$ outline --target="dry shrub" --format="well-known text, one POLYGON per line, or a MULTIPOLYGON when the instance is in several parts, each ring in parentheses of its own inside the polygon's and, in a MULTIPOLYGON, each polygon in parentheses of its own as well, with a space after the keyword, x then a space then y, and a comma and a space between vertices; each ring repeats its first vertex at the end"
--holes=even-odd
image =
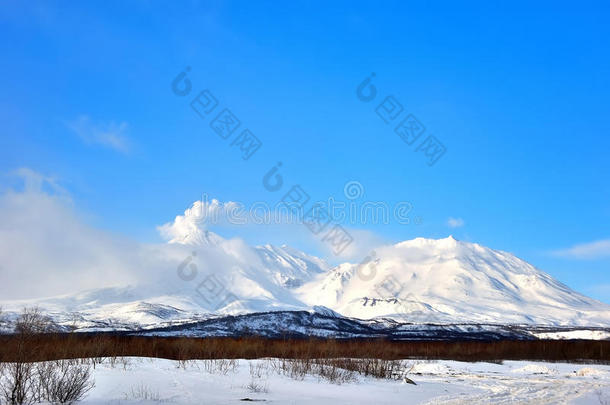
POLYGON ((131 387, 129 392, 124 393, 125 400, 150 401, 157 402, 161 402, 159 391, 155 391, 143 383, 141 383, 135 387, 131 387))
POLYGON ((265 360, 267 361, 251 362, 249 363, 250 375, 252 378, 261 379, 264 377, 267 378, 270 373, 270 360, 265 360))
POLYGON ((35 364, 24 362, 13 362, 4 364, 0 371, 0 391, 6 403, 11 405, 32 404, 38 400, 38 383, 35 377, 35 364))
POLYGON ((306 375, 312 375, 320 377, 330 382, 339 384, 354 381, 356 380, 357 375, 368 376, 384 379, 401 380, 409 373, 413 366, 410 362, 395 360, 387 360, 371 358, 360 359, 344 358, 327 358, 313 359, 303 358, 301 359, 277 359, 272 362, 272 368, 279 373, 290 377, 291 378, 302 380, 306 375))
POLYGON ((270 373, 268 361, 261 362, 249 362, 250 379, 250 383, 246 387, 250 392, 257 393, 269 393, 269 385, 267 381, 268 377, 270 373))
POLYGON ((91 366, 83 364, 77 361, 67 360, 58 360, 56 361, 41 363, 37 364, 37 371, 39 383, 40 396, 44 399, 54 404, 71 404, 82 399, 95 385, 92 378, 91 371, 91 366))
POLYGON ((4 365, 1 370, 0 379, 0 391, 6 402, 11 405, 30 404, 37 402, 40 398, 40 384, 36 375, 36 365, 29 361, 30 354, 32 350, 36 350, 38 346, 36 340, 37 334, 50 331, 50 327, 46 318, 41 315, 40 311, 36 308, 25 308, 16 321, 15 332, 13 336, 12 355, 12 361, 4 365))
POLYGON ((267 393, 269 392, 267 384, 262 384, 253 379, 252 379, 246 387, 250 392, 255 393, 267 393))
POLYGON ((236 373, 239 364, 237 360, 233 359, 214 359, 212 360, 205 360, 201 363, 203 363, 204 370, 209 373, 214 374, 218 373, 224 375, 228 374, 230 372, 236 373))

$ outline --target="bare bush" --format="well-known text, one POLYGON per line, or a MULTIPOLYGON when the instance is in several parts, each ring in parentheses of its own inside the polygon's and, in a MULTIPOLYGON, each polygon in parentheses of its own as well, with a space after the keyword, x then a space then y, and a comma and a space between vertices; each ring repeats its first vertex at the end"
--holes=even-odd
POLYGON ((383 379, 402 380, 411 369, 414 366, 410 363, 399 360, 389 360, 374 358, 369 358, 367 359, 324 359, 338 367, 348 370, 353 371, 365 376, 370 376, 383 379))
POLYGON ((181 368, 184 370, 186 370, 189 366, 190 365, 194 365, 195 363, 194 361, 190 360, 178 360, 176 366, 177 368, 181 368))
POLYGON ((211 360, 203 360, 201 363, 205 371, 209 373, 214 374, 218 373, 224 375, 228 374, 230 372, 236 372, 238 365, 238 361, 234 359, 215 359, 211 360))
POLYGON ((35 364, 29 360, 29 354, 31 350, 36 348, 35 338, 38 334, 47 332, 50 328, 48 319, 43 316, 37 308, 24 308, 16 322, 14 335, 15 339, 14 344, 13 354, 14 361, 6 364, 2 368, 0 378, 0 391, 6 402, 11 405, 31 404, 35 402, 39 399, 39 383, 35 374, 35 364))
MULTIPOLYGON (((121 367, 124 369, 122 370, 127 370, 131 365, 132 364, 131 359, 121 356, 112 356, 105 359, 109 366, 114 369, 114 368, 121 367)), ((103 363, 104 360, 100 360, 99 364, 103 363)))
POLYGON ((35 367, 34 363, 20 362, 5 363, 0 370, 0 390, 3 397, 7 404, 14 405, 31 404, 37 401, 38 397, 38 383, 35 377, 35 367))
POLYGON ((268 393, 268 384, 262 384, 252 379, 248 385, 246 387, 250 392, 255 393, 268 393))
POLYGON ((260 379, 264 377, 268 377, 270 373, 269 370, 270 365, 268 361, 260 361, 258 362, 251 362, 249 363, 250 375, 253 379, 254 378, 260 379))
POLYGON ((339 363, 333 359, 278 359, 272 363, 272 367, 279 373, 294 379, 300 380, 304 379, 306 375, 314 375, 333 383, 339 384, 349 382, 355 380, 355 371, 341 368, 339 363))
POLYGON ((23 336, 33 336, 38 334, 49 333, 54 330, 53 324, 50 319, 42 314, 39 308, 35 307, 31 307, 29 308, 24 308, 17 320, 15 324, 15 334, 23 336))
POLYGON ((138 384, 140 385, 131 388, 129 392, 124 393, 125 400, 132 400, 161 402, 159 391, 155 391, 143 383, 138 384))
POLYGON ((321 361, 316 361, 312 370, 314 374, 332 383, 341 384, 351 382, 356 380, 356 375, 355 371, 342 368, 335 362, 321 361))
POLYGON ((301 380, 308 374, 312 374, 312 367, 313 363, 308 359, 290 359, 283 358, 279 359, 275 359, 272 363, 272 367, 278 374, 282 374, 294 379, 301 380))
POLYGON ((269 362, 249 362, 250 378, 251 376, 250 383, 246 387, 250 392, 255 393, 267 393, 269 392, 267 379, 269 375, 269 362))
POLYGON ((41 363, 37 364, 37 373, 40 386, 40 396, 47 401, 56 404, 71 404, 82 399, 95 385, 92 379, 91 370, 91 366, 79 363, 79 361, 63 360, 41 363))
POLYGON ((277 359, 272 362, 273 369, 279 373, 290 377, 294 379, 301 380, 307 375, 314 375, 322 378, 330 382, 339 384, 354 381, 357 375, 370 376, 377 378, 396 380, 403 380, 413 367, 411 363, 399 360, 388 360, 372 358, 362 359, 338 358, 326 358, 316 359, 303 358, 299 359, 277 359))

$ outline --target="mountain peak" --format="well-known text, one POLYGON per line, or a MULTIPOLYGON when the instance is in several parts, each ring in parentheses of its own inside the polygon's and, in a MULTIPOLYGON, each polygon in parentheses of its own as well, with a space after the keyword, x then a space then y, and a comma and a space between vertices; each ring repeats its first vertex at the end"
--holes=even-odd
POLYGON ((301 288, 303 299, 311 305, 321 305, 345 315, 361 318, 390 317, 410 322, 432 322, 447 323, 459 321, 494 323, 529 323, 565 325, 604 324, 610 319, 610 306, 581 295, 530 264, 509 253, 488 248, 475 243, 458 241, 452 236, 440 239, 415 238, 379 250, 377 260, 365 268, 356 264, 344 264, 334 269, 340 270, 301 288))
POLYGON ((439 238, 439 239, 419 237, 409 240, 405 240, 394 245, 397 247, 426 247, 449 248, 453 248, 465 242, 458 241, 450 234, 447 238, 439 238))

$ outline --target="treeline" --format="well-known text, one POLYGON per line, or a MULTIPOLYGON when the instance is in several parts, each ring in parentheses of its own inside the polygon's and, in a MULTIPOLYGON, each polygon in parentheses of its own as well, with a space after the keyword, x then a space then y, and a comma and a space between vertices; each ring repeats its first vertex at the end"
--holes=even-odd
POLYGON ((252 359, 270 357, 286 359, 343 358, 373 358, 390 360, 401 359, 441 359, 463 361, 535 360, 558 362, 589 362, 610 363, 610 341, 568 340, 546 340, 524 341, 515 340, 493 341, 398 341, 367 339, 269 339, 261 337, 223 338, 157 337, 116 335, 108 333, 94 334, 66 333, 43 333, 29 336, 25 340, 18 335, 0 335, 0 362, 27 361, 41 361, 84 358, 99 359, 129 356, 162 358, 176 360, 215 359, 252 359))

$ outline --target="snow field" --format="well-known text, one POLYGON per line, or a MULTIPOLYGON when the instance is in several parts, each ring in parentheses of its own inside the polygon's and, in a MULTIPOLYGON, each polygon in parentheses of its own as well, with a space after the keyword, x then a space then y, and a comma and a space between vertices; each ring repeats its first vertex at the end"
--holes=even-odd
POLYGON ((610 399, 610 366, 536 362, 468 363, 450 361, 412 362, 408 376, 418 385, 407 384, 403 381, 387 380, 357 375, 346 382, 334 383, 315 375, 306 375, 301 378, 292 378, 279 372, 270 360, 227 360, 212 364, 208 361, 190 361, 185 363, 159 359, 127 358, 125 362, 98 364, 94 372, 96 385, 83 404, 237 404, 246 399, 282 404, 475 404, 484 403, 513 404, 553 404, 562 403, 585 404, 602 404, 610 399))

